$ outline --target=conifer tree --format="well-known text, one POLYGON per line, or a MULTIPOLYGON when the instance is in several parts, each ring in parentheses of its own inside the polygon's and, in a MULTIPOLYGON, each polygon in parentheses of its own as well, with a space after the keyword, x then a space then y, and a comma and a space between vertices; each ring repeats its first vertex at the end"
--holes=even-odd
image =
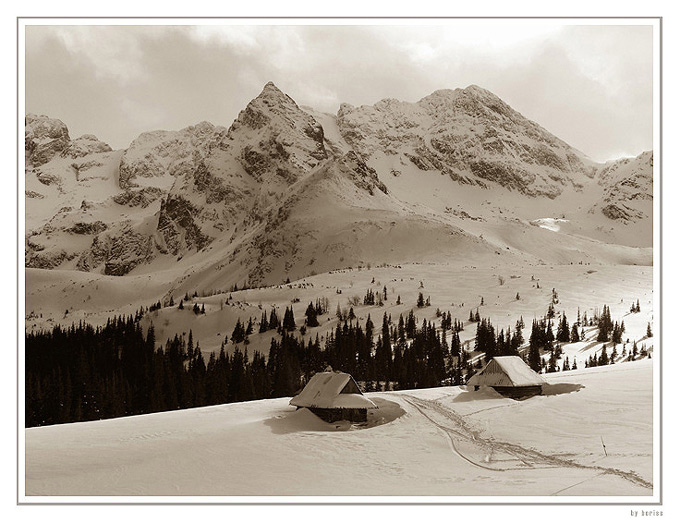
POLYGON ((313 305, 311 301, 307 308, 305 313, 306 317, 306 323, 308 327, 315 327, 320 326, 317 317, 317 309, 313 305))
POLYGON ((559 322, 557 331, 556 340, 560 342, 568 343, 570 340, 570 333, 569 326, 567 321, 566 314, 563 313, 559 322))
POLYGON ((296 325, 294 317, 294 314, 292 306, 291 307, 287 307, 284 316, 282 327, 285 331, 292 331, 296 330, 296 325))
POLYGON ((577 323, 573 323, 570 335, 570 342, 573 343, 580 341, 580 338, 577 323))
POLYGON ((268 324, 266 312, 263 311, 261 317, 259 329, 259 333, 263 333, 270 329, 268 324))

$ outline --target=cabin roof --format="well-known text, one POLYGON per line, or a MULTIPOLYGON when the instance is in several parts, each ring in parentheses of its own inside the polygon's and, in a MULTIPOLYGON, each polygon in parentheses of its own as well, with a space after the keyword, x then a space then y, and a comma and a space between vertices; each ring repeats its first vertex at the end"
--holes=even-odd
POLYGON ((290 405, 301 407, 322 408, 355 408, 372 409, 377 407, 372 401, 363 395, 352 376, 346 373, 338 372, 320 372, 313 376, 301 392, 290 400, 290 405))
POLYGON ((500 356, 492 358, 483 369, 468 380, 467 385, 480 385, 504 387, 517 387, 541 385, 546 382, 539 374, 534 371, 518 356, 500 356))

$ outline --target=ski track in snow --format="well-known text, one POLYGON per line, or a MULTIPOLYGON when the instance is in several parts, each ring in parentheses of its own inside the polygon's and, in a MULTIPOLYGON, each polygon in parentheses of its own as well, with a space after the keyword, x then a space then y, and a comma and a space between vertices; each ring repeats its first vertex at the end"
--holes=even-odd
MULTIPOLYGON (((446 434, 453 452, 462 459, 475 466, 483 469, 500 472, 515 470, 558 468, 574 468, 597 471, 596 475, 583 481, 560 490, 551 495, 556 495, 561 492, 586 481, 602 475, 611 474, 636 485, 652 490, 652 484, 633 472, 628 472, 613 468, 593 465, 586 465, 551 455, 544 454, 532 449, 528 449, 513 443, 497 441, 492 438, 485 438, 467 424, 461 415, 452 410, 445 407, 436 400, 427 400, 404 394, 399 394, 403 399, 417 410, 426 419, 446 434), (493 467, 479 462, 461 451, 462 444, 472 444, 473 449, 480 451, 488 457, 495 453, 507 456, 511 459, 500 459, 496 457, 493 461, 514 461, 518 464, 507 467, 493 467)), ((506 405, 502 407, 508 407, 513 405, 506 405)))

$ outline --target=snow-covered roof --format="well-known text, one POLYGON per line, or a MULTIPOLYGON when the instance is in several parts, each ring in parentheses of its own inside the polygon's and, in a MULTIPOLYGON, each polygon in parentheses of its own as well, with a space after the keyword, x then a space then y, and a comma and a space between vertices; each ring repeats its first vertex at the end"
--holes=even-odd
POLYGON ((479 385, 505 387, 516 387, 540 385, 545 383, 544 379, 534 371, 518 356, 500 356, 492 358, 483 369, 468 380, 467 385, 479 385))
POLYGON ((301 407, 324 408, 361 408, 372 409, 377 407, 372 401, 364 396, 350 374, 339 372, 321 372, 314 375, 307 384, 300 394, 290 399, 290 405, 301 407))

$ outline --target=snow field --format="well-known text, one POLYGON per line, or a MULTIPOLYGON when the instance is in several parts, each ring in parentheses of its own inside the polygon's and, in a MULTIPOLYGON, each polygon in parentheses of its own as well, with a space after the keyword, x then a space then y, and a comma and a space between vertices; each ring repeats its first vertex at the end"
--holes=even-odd
POLYGON ((545 378, 563 392, 517 402, 488 391, 470 392, 458 387, 369 394, 380 407, 366 425, 326 424, 304 409, 296 411, 285 398, 249 402, 93 422, 26 429, 26 493, 30 500, 35 496, 208 496, 348 496, 652 496, 652 370, 651 359, 631 363, 549 375, 545 378))

